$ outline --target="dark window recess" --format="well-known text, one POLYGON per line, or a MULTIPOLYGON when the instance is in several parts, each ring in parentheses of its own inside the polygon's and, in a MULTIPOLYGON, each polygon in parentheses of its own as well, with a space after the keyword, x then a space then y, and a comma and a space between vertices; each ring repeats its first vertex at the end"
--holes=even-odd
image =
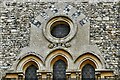
POLYGON ((56 61, 53 67, 53 80, 66 80, 66 64, 63 60, 59 60, 57 61, 56 61))
POLYGON ((51 31, 51 35, 57 38, 62 38, 68 35, 70 31, 70 26, 68 24, 64 24, 60 23, 62 24, 58 24, 52 27, 51 31))
POLYGON ((82 80, 95 80, 95 70, 93 66, 89 64, 88 64, 84 66, 82 70, 82 80))
POLYGON ((37 67, 33 65, 29 66, 26 70, 25 75, 25 80, 38 80, 37 75, 37 67))

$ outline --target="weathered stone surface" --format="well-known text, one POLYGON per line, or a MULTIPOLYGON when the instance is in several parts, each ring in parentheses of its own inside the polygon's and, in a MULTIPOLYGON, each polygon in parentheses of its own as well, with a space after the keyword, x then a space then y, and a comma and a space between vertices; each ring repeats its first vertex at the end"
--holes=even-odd
MULTIPOLYGON (((30 38, 30 34, 31 34, 30 30, 31 28, 31 24, 29 23, 32 23, 38 27, 42 26, 41 25, 41 23, 34 19, 40 14, 43 19, 47 20, 48 16, 49 17, 45 11, 45 10, 49 8, 53 13, 57 13, 58 9, 54 6, 56 4, 47 2, 46 3, 42 2, 37 3, 35 2, 24 2, 26 3, 18 2, 8 2, 4 3, 0 2, 0 4, 5 4, 1 6, 0 7, 0 51, 0 66, 1 66, 5 68, 10 68, 15 60, 16 60, 17 54, 18 56, 22 48, 27 47, 29 46, 30 38)), ((90 44, 97 44, 98 47, 107 62, 110 66, 109 68, 111 69, 115 69, 115 73, 117 74, 120 73, 119 71, 118 73, 119 68, 120 68, 118 63, 119 59, 117 56, 118 53, 119 55, 120 43, 120 36, 119 13, 119 5, 120 3, 114 3, 112 2, 108 3, 104 3, 102 2, 94 4, 84 3, 76 3, 68 2, 69 5, 64 9, 64 13, 67 14, 68 14, 71 8, 74 7, 79 11, 72 16, 76 17, 82 13, 83 13, 87 16, 90 21, 90 44)), ((83 25, 87 22, 87 19, 81 21, 80 24, 83 25)), ((51 48, 54 45, 52 44, 48 46, 51 48)), ((72 45, 66 44, 66 46, 70 46, 72 45)))

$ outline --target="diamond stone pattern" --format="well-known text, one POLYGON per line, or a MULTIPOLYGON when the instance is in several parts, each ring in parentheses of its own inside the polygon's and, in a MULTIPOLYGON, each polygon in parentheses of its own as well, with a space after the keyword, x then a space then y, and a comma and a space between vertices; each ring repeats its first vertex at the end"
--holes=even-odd
POLYGON ((63 12, 68 15, 69 11, 71 10, 73 6, 69 5, 67 5, 64 10, 63 12))
POLYGON ((52 5, 49 7, 53 13, 57 13, 58 11, 57 7, 56 9, 54 5, 52 5))
MULTIPOLYGON (((44 15, 44 10, 51 7, 52 5, 51 10, 56 11, 57 9, 55 8, 53 3, 35 2, 15 3, 17 2, 6 2, 6 6, 1 6, 2 4, 1 2, 0 9, 1 9, 0 14, 0 37, 0 45, 1 43, 0 50, 0 65, 5 66, 12 66, 12 64, 15 60, 17 56, 20 52, 20 49, 25 47, 28 46, 29 46, 30 34, 30 24, 29 24, 31 14, 34 18, 37 16, 41 14, 45 19, 48 17, 45 13, 44 15)), ((88 17, 90 21, 90 40, 91 44, 97 44, 97 45, 102 53, 107 63, 111 66, 108 67, 116 70, 115 71, 117 74, 119 69, 118 67, 118 63, 119 59, 117 58, 117 54, 120 54, 119 52, 120 46, 120 33, 119 16, 120 12, 119 7, 119 3, 111 3, 113 2, 106 3, 108 2, 102 3, 102 2, 94 4, 90 4, 86 2, 80 3, 71 3, 69 2, 63 12, 67 15, 72 7, 71 6, 75 7, 77 10, 86 15, 86 17, 88 17)), ((74 15, 77 16, 78 14, 74 15)), ((35 22, 37 21, 32 21, 35 22)))

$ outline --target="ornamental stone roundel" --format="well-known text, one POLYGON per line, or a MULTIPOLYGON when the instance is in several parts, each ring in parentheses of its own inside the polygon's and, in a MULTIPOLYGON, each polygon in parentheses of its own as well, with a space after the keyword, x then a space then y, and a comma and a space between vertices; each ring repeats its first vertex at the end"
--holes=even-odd
POLYGON ((58 16, 51 18, 47 23, 43 29, 43 33, 46 38, 51 42, 56 43, 65 43, 71 40, 75 35, 77 31, 77 27, 73 21, 69 18, 65 16, 58 16))

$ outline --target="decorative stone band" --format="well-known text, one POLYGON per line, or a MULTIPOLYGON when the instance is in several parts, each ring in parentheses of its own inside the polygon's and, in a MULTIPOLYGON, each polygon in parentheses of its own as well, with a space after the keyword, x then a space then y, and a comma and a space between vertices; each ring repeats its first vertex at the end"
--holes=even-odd
POLYGON ((68 18, 64 16, 59 16, 55 17, 49 20, 45 27, 43 29, 44 36, 51 42, 58 43, 63 43, 67 42, 72 39, 75 35, 77 31, 77 27, 75 23, 72 22, 74 21, 72 21, 68 18), (70 27, 70 31, 68 35, 62 38, 57 38, 52 36, 50 32, 51 30, 52 25, 57 22, 60 21, 67 23, 70 27))

